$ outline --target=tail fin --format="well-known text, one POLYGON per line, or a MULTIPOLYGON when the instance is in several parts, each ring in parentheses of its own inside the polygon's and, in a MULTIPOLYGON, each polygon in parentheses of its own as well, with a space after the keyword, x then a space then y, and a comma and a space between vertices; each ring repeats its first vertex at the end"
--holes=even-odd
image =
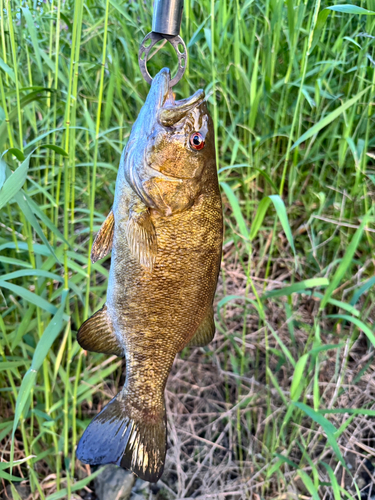
POLYGON ((85 431, 77 447, 77 458, 84 463, 92 465, 100 465, 112 463, 130 470, 142 479, 151 482, 157 482, 163 472, 166 450, 166 422, 165 415, 157 421, 153 420, 152 422, 136 421, 126 410, 125 402, 120 393, 108 403, 100 413, 94 418, 85 431))

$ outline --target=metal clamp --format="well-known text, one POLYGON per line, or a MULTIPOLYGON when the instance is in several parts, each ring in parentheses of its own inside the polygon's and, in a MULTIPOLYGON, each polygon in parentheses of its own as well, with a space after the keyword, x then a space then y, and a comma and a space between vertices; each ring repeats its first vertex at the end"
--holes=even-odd
POLYGON ((170 80, 170 88, 178 83, 184 74, 187 63, 187 51, 185 43, 179 35, 182 20, 183 0, 155 0, 153 16, 152 30, 143 40, 140 47, 138 57, 139 66, 142 74, 147 83, 151 84, 152 80, 147 68, 147 62, 150 51, 160 39, 164 39, 172 45, 178 57, 178 69, 177 74, 170 80), (146 47, 146 42, 151 38, 151 43, 146 47), (180 51, 179 46, 182 46, 183 51, 180 51))
POLYGON ((171 36, 160 34, 161 33, 150 32, 143 40, 140 47, 138 57, 139 66, 142 74, 147 83, 152 84, 152 78, 148 71, 147 66, 148 55, 157 42, 163 39, 167 40, 173 47, 178 57, 178 65, 179 63, 177 74, 170 80, 170 87, 172 87, 178 83, 183 76, 186 68, 187 58, 187 51, 186 46, 183 40, 179 35, 175 36, 171 36), (151 43, 147 46, 144 44, 151 38, 151 43), (180 44, 183 48, 182 53, 179 48, 180 44))

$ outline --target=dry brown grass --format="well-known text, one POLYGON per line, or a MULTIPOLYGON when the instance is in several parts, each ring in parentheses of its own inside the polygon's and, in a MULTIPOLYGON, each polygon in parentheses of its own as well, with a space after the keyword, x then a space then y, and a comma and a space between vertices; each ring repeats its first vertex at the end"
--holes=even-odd
MULTIPOLYGON (((311 498, 296 470, 284 463, 278 475, 267 475, 275 460, 275 451, 299 464, 302 458, 302 470, 311 473, 314 464, 320 481, 327 483, 330 479, 320 461, 329 462, 340 485, 355 497, 354 480, 363 491, 363 500, 374 494, 375 420, 365 415, 354 416, 348 424, 349 414, 326 415, 338 430, 346 421, 347 426, 337 441, 348 468, 344 470, 328 444, 323 429, 305 416, 296 422, 291 421, 286 428, 282 428, 282 422, 288 408, 267 374, 267 366, 271 369, 285 398, 289 401, 293 367, 285 363, 279 368, 279 357, 274 353, 281 348, 269 328, 274 330, 296 360, 313 344, 312 335, 318 304, 314 298, 294 293, 292 303, 295 345, 292 341, 285 313, 284 300, 268 300, 265 305, 266 321, 262 326, 254 309, 244 311, 243 300, 230 301, 216 318, 218 329, 214 341, 205 348, 185 350, 176 360, 167 384, 166 394, 169 434, 169 447, 164 475, 158 485, 160 489, 141 488, 134 497, 181 499, 306 499, 311 498), (239 350, 247 356, 242 375, 237 372, 235 360, 239 357, 239 350), (290 440, 293 432, 294 438, 306 444, 304 451, 290 440), (280 433, 282 437, 276 449, 273 444, 280 433), (303 451, 311 463, 303 459, 303 451)), ((320 407, 329 409, 350 408, 375 408, 375 364, 373 348, 369 350, 366 338, 362 333, 353 340, 351 325, 325 318, 320 323, 321 342, 325 345, 343 343, 343 347, 322 352, 319 362, 320 407), (358 378, 363 367, 366 371, 358 378)), ((218 288, 216 304, 226 295, 246 296, 255 299, 248 290, 247 279, 233 245, 225 249, 223 271, 218 288)), ((258 293, 280 287, 290 274, 291 261, 274 260, 271 278, 254 277, 254 284, 258 293)), ((82 408, 87 417, 92 417, 111 399, 123 382, 123 371, 119 369, 115 378, 98 389, 92 405, 82 408)), ((44 478, 41 485, 46 496, 55 492, 55 476, 51 474, 45 462, 38 461, 38 471, 44 478)), ((15 443, 15 459, 25 458, 21 437, 17 432, 15 443)), ((8 461, 10 449, 10 439, 7 435, 2 442, 2 458, 8 461)), ((311 383, 304 393, 304 400, 310 407, 314 404, 311 383)), ((321 499, 334 499, 332 488, 321 486, 321 499)), ((89 474, 89 468, 77 462, 77 477, 81 478, 89 474)), ((94 498, 88 487, 73 498, 94 498)), ((3 415, 11 416, 13 409, 0 402, 3 415)), ((116 358, 103 360, 102 368, 116 358)), ((24 468, 18 467, 17 472, 24 475, 24 468)), ((40 498, 38 492, 29 500, 40 498)))

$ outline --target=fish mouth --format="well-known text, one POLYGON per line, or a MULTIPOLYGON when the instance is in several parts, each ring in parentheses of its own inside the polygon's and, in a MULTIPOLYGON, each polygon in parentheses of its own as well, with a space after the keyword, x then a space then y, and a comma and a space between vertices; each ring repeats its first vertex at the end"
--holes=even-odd
POLYGON ((203 102, 205 98, 204 90, 200 89, 191 96, 187 98, 176 101, 172 90, 169 86, 171 78, 170 73, 168 68, 163 68, 154 79, 153 86, 159 86, 159 109, 157 113, 157 121, 163 126, 170 127, 172 126, 181 120, 193 109, 203 102))
POLYGON ((198 106, 202 103, 205 97, 205 92, 201 89, 200 89, 190 97, 181 100, 175 101, 172 94, 172 99, 169 97, 163 107, 159 110, 157 118, 159 123, 163 126, 170 127, 172 126, 184 118, 190 111, 198 106))
MULTIPOLYGON (((156 118, 160 125, 167 127, 171 127, 182 119, 193 109, 201 104, 205 98, 205 94, 202 89, 198 90, 190 97, 176 101, 170 86, 171 76, 168 68, 163 68, 153 79, 150 92, 146 102, 149 116, 156 114, 156 118)), ((145 121, 150 125, 150 118, 145 121)))

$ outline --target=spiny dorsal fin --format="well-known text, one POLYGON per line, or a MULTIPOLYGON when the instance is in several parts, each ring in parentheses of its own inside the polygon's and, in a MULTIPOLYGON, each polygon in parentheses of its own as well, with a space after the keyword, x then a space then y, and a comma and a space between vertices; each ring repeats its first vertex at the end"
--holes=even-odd
POLYGON ((215 328, 213 307, 210 306, 209 310, 199 326, 191 340, 188 342, 187 347, 200 347, 205 346, 211 342, 214 337, 215 332, 215 328))
POLYGON ((111 322, 107 313, 107 307, 105 304, 102 309, 99 310, 82 324, 77 334, 77 338, 78 342, 83 349, 94 352, 109 354, 114 354, 120 357, 125 356, 124 349, 120 344, 113 330, 111 322))
POLYGON ((134 257, 136 257, 139 263, 151 272, 152 272, 155 262, 157 254, 157 238, 156 233, 150 214, 149 210, 141 201, 137 201, 130 209, 126 230, 126 235, 130 249, 134 257))
POLYGON ((113 238, 114 232, 114 215, 112 210, 111 210, 101 227, 94 240, 91 252, 91 260, 94 264, 98 260, 99 260, 105 257, 111 251, 112 247, 113 238))

